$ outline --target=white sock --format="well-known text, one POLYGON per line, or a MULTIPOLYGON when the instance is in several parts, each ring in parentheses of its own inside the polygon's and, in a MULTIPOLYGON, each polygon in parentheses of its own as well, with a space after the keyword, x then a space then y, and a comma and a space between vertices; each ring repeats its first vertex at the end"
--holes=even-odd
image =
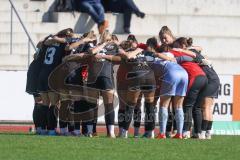
POLYGON ((114 135, 115 134, 114 131, 115 126, 113 125, 108 125, 108 127, 110 135, 114 135))
POLYGON ((211 130, 207 130, 206 132, 207 134, 211 134, 211 130))
POLYGON ((122 134, 122 135, 124 138, 128 138, 128 130, 123 129, 122 134))

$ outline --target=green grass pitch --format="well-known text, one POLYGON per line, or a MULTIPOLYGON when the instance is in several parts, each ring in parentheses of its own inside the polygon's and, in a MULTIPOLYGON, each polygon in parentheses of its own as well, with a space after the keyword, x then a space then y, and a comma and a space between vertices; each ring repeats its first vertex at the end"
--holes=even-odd
POLYGON ((132 138, 124 139, 116 138, 118 139, 111 139, 103 137, 95 138, 71 137, 60 137, 38 136, 29 134, 1 134, 0 135, 0 160, 79 160, 140 160, 144 159, 149 160, 216 160, 240 160, 240 136, 214 136, 212 140, 196 140, 192 139, 186 140, 180 140, 168 139, 164 140, 148 139, 141 139, 143 138, 136 139, 132 138))

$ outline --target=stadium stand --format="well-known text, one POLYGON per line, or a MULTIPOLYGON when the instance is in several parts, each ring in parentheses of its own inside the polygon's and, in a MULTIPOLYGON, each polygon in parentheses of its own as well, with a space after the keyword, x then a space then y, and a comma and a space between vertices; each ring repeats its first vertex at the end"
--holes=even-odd
MULTIPOLYGON (((240 36, 240 0, 217 0, 217 4, 215 0, 200 1, 194 0, 148 0, 148 4, 145 0, 134 0, 142 11, 146 13, 144 20, 137 18, 134 14, 132 21, 131 32, 136 35, 139 40, 145 42, 147 37, 157 35, 161 26, 168 25, 177 36, 186 36, 193 37, 195 45, 203 46, 204 51, 213 62, 218 73, 223 74, 235 74, 240 72, 238 65, 240 61, 240 56, 238 52, 240 49, 238 44, 240 36)), ((23 0, 13 0, 17 10, 25 24, 35 44, 42 38, 48 34, 56 32, 63 28, 70 27, 74 28, 78 33, 82 33, 91 29, 97 31, 97 27, 87 14, 81 13, 62 12, 56 13, 50 11, 54 0, 39 1, 23 0)), ((11 21, 10 17, 11 9, 10 4, 8 0, 0 0, 1 7, 0 8, 0 70, 26 70, 28 61, 27 55, 28 51, 28 40, 15 14, 13 12, 13 52, 10 56, 10 27, 11 21)), ((106 17, 110 23, 110 31, 118 34, 122 34, 122 21, 121 14, 106 13, 106 17)), ((122 40, 128 35, 119 35, 122 40)), ((31 54, 34 53, 33 48, 31 48, 31 54)))

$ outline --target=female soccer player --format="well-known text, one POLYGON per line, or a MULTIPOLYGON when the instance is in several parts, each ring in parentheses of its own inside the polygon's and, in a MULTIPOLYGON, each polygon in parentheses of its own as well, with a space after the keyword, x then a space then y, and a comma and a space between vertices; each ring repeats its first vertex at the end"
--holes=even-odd
MULTIPOLYGON (((207 82, 207 78, 205 74, 202 69, 198 66, 198 64, 191 62, 185 62, 180 65, 187 71, 189 79, 188 90, 187 96, 185 98, 183 104, 184 114, 185 118, 184 127, 185 137, 189 137, 190 135, 190 131, 192 123, 192 117, 193 117, 195 129, 196 133, 201 132, 201 128, 202 118, 201 108, 197 108, 195 104, 200 93, 202 89, 206 86, 207 82)), ((159 37, 162 43, 167 45, 172 46, 175 39, 170 29, 166 26, 162 27, 162 28, 159 33, 159 37)), ((178 57, 186 55, 191 55, 194 57, 196 56, 193 52, 185 50, 183 51, 185 52, 181 52, 171 49, 170 52, 176 57, 178 57)))
POLYGON ((145 104, 147 117, 145 121, 146 125, 149 129, 149 138, 154 138, 154 133, 153 131, 155 127, 155 120, 153 103, 154 99, 155 83, 154 73, 148 65, 145 57, 144 54, 141 54, 142 50, 140 49, 132 48, 132 45, 130 41, 123 41, 120 46, 126 51, 122 51, 122 53, 117 56, 111 57, 102 56, 102 57, 107 58, 113 60, 117 59, 126 65, 128 71, 126 75, 126 82, 127 96, 127 100, 125 105, 125 109, 123 121, 123 129, 121 135, 123 137, 127 138, 128 136, 128 131, 133 115, 134 109, 141 93, 142 92, 145 98, 145 104))
POLYGON ((166 129, 168 117, 168 108, 170 105, 171 100, 172 100, 172 104, 174 109, 175 109, 175 117, 177 128, 177 133, 174 138, 182 138, 182 133, 184 120, 183 107, 183 103, 184 97, 186 94, 188 82, 188 76, 186 72, 181 66, 174 62, 168 61, 161 58, 166 58, 163 56, 168 56, 169 60, 173 59, 173 55, 172 54, 168 52, 163 50, 163 51, 158 50, 158 46, 157 39, 153 37, 147 40, 147 50, 154 53, 156 57, 154 60, 154 62, 153 69, 156 77, 157 77, 159 85, 160 85, 160 95, 159 120, 160 132, 157 137, 159 139, 165 139, 166 137, 166 129))
MULTIPOLYGON (((97 98, 98 100, 100 93, 103 98, 103 100, 105 111, 105 117, 106 127, 108 132, 108 136, 112 138, 115 138, 114 127, 115 116, 114 107, 114 88, 113 69, 113 65, 111 61, 108 61, 104 59, 95 60, 94 62, 89 64, 88 73, 88 87, 95 89, 96 90, 88 93, 93 97, 96 97, 96 100, 92 101, 93 105, 97 106, 97 98)), ((89 52, 94 55, 98 53, 104 55, 114 55, 118 53, 118 45, 113 42, 112 35, 106 29, 100 37, 100 42, 97 46, 90 49, 89 52)))
POLYGON ((47 47, 45 54, 45 56, 42 63, 41 70, 39 75, 38 88, 39 92, 40 92, 43 103, 43 107, 48 109, 47 115, 45 115, 48 123, 47 124, 48 135, 56 135, 56 131, 57 121, 55 113, 56 105, 58 104, 59 100, 59 95, 51 91, 51 88, 49 87, 48 78, 52 71, 60 64, 61 64, 63 56, 64 56, 65 52, 66 43, 65 38, 70 37, 71 37, 73 33, 72 29, 68 28, 57 33, 55 38, 49 39, 44 42, 44 43, 47 47), (57 38, 60 37, 62 38, 57 38))
POLYGON ((190 57, 186 57, 188 58, 184 60, 187 61, 194 61, 198 62, 205 73, 208 79, 208 82, 206 86, 203 90, 200 95, 200 98, 197 99, 196 106, 198 106, 198 108, 202 108, 203 112, 202 131, 201 135, 196 135, 197 139, 198 137, 203 139, 208 138, 206 139, 211 139, 212 116, 212 106, 214 102, 214 97, 215 99, 218 95, 218 90, 220 83, 219 77, 213 68, 211 64, 206 64, 204 63, 206 59, 201 54, 201 49, 194 47, 192 47, 192 38, 186 39, 188 38, 180 37, 174 43, 174 47, 178 47, 184 49, 188 49, 196 53, 196 58, 194 59, 190 57))

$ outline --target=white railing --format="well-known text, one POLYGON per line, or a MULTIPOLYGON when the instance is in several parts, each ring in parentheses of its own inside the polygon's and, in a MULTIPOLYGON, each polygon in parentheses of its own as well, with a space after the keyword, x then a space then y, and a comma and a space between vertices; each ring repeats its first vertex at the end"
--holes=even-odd
POLYGON ((30 63, 30 55, 31 51, 30 48, 31 50, 30 44, 34 49, 36 52, 36 47, 30 35, 21 18, 18 13, 18 12, 15 7, 14 2, 13 4, 12 0, 9 0, 9 1, 11 5, 11 21, 10 36, 10 54, 14 53, 13 52, 13 12, 15 13, 24 30, 26 35, 27 35, 28 39, 28 67, 30 63))

